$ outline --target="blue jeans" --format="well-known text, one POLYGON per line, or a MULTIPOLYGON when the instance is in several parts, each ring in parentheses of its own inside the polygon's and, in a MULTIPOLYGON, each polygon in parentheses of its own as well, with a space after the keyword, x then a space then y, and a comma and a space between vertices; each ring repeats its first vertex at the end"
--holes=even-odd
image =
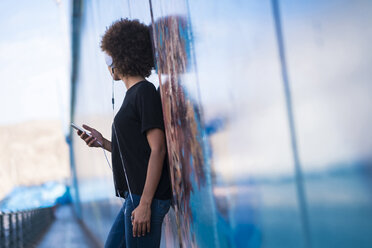
POLYGON ((105 243, 105 248, 121 248, 128 247, 126 248, 159 247, 160 245, 162 224, 164 217, 170 208, 171 200, 165 200, 153 199, 151 206, 151 221, 150 232, 145 235, 140 237, 133 237, 133 229, 131 221, 131 213, 139 204, 141 196, 140 195, 132 194, 134 204, 132 204, 131 198, 126 193, 125 201, 118 214, 112 226, 105 243))

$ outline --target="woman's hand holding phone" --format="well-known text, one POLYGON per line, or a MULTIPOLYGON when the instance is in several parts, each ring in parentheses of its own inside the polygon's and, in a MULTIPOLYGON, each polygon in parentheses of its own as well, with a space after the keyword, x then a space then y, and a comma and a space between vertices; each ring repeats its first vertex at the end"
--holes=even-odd
POLYGON ((86 131, 77 130, 77 134, 84 140, 89 147, 103 147, 104 145, 104 139, 101 133, 95 129, 84 124, 83 123, 83 128, 89 131, 90 131, 90 135, 85 132, 86 131))

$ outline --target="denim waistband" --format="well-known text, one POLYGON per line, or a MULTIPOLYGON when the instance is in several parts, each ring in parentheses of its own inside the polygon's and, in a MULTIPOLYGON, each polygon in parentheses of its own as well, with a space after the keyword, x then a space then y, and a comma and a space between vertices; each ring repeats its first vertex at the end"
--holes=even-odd
MULTIPOLYGON (((133 194, 132 192, 132 196, 134 201, 136 200, 140 200, 141 196, 142 195, 133 194)), ((153 201, 160 201, 169 202, 167 201, 171 202, 171 199, 161 200, 162 199, 153 198, 153 201)), ((129 191, 125 191, 124 194, 124 199, 127 199, 129 195, 129 191)))
MULTIPOLYGON (((127 199, 128 198, 130 194, 129 195, 129 191, 125 191, 124 194, 124 199, 127 199)), ((132 192, 132 197, 135 198, 141 198, 141 196, 140 195, 134 194, 132 192)))

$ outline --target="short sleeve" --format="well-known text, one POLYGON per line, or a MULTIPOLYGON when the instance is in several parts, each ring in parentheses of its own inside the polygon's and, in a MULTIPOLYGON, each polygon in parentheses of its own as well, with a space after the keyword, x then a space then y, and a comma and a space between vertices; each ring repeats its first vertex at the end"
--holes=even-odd
POLYGON ((141 127, 141 131, 144 135, 148 129, 157 128, 164 130, 164 127, 162 109, 160 96, 156 89, 154 85, 150 83, 142 84, 138 90, 136 98, 136 105, 140 120, 141 127))

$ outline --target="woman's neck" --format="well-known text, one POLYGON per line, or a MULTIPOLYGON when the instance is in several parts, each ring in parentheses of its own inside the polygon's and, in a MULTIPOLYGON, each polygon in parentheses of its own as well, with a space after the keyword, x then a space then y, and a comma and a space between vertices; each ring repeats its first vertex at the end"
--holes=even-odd
POLYGON ((128 91, 130 87, 131 87, 137 83, 142 81, 146 79, 145 78, 141 76, 123 76, 121 79, 124 83, 128 91))

